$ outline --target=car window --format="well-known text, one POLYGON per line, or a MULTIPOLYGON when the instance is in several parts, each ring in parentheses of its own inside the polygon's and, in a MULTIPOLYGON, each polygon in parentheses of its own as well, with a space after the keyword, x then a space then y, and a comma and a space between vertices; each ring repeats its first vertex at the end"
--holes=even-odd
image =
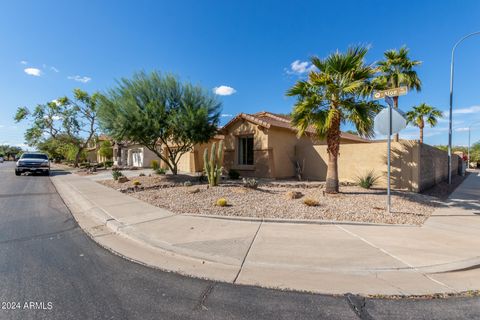
POLYGON ((44 154, 23 154, 21 157, 21 159, 41 159, 48 160, 48 156, 44 154))

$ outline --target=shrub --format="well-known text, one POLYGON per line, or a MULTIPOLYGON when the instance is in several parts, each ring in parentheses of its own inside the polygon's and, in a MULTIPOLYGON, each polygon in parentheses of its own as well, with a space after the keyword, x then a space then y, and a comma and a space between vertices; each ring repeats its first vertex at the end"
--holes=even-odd
POLYGON ((380 177, 381 176, 376 175, 374 171, 373 170, 368 172, 365 175, 357 177, 357 181, 356 181, 359 186, 366 189, 370 189, 372 186, 376 185, 380 177))
POLYGON ((114 163, 113 161, 106 161, 104 162, 105 168, 107 168, 112 167, 114 163))
POLYGON ((155 173, 159 175, 163 175, 166 174, 166 169, 164 168, 157 168, 155 171, 155 173))
POLYGON ((285 198, 289 200, 298 199, 302 197, 304 195, 301 192, 297 191, 289 191, 285 194, 285 198))
POLYGON ((303 201, 304 204, 308 206, 319 206, 320 202, 316 200, 311 198, 305 198, 303 201))
POLYGON ((228 204, 227 199, 223 198, 219 198, 218 200, 217 198, 216 205, 222 207, 228 206, 226 205, 228 204))
POLYGON ((190 181, 186 181, 182 184, 187 187, 189 186, 192 186, 192 182, 190 181))
POLYGON ((238 180, 240 178, 240 174, 237 170, 233 169, 230 169, 228 172, 229 179, 234 180, 238 180))
POLYGON ((141 182, 137 180, 134 180, 133 183, 134 186, 140 186, 141 184, 141 182))
POLYGON ((140 173, 139 176, 142 177, 146 175, 144 173, 140 173))
POLYGON ((115 181, 117 181, 119 178, 120 177, 124 175, 118 170, 112 170, 112 176, 115 181))
POLYGON ((161 167, 160 166, 159 161, 157 160, 152 160, 151 162, 151 166, 155 172, 157 170, 161 167))
POLYGON ((258 180, 254 178, 243 178, 242 183, 243 181, 243 186, 246 188, 257 189, 258 187, 258 180))

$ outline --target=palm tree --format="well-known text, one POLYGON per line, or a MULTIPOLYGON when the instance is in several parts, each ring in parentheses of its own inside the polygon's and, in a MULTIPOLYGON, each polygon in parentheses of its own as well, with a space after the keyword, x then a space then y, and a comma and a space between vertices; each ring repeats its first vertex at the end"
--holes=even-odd
POLYGON ((438 109, 425 103, 421 103, 421 104, 412 108, 412 110, 407 112, 406 115, 407 121, 420 129, 420 142, 423 143, 425 121, 432 127, 436 126, 437 122, 437 118, 443 117, 443 113, 438 109))
MULTIPOLYGON (((402 86, 406 86, 409 90, 413 89, 417 91, 421 91, 421 82, 414 67, 420 65, 422 61, 412 60, 408 57, 409 49, 405 47, 401 47, 398 51, 394 49, 385 51, 384 54, 384 60, 377 62, 377 71, 380 73, 376 80, 378 86, 382 87, 384 89, 396 88, 402 86)), ((398 97, 393 97, 394 108, 398 110, 398 97)), ((399 140, 398 132, 394 138, 395 142, 399 140)))
POLYGON ((367 100, 372 90, 372 80, 376 70, 370 65, 365 64, 364 59, 368 49, 363 47, 352 47, 346 53, 336 52, 323 59, 315 57, 311 58, 311 62, 317 69, 310 73, 307 80, 300 80, 286 92, 287 96, 296 96, 297 100, 292 113, 292 123, 298 130, 298 134, 302 135, 310 125, 315 129, 319 137, 327 140, 328 163, 325 192, 330 193, 337 193, 339 188, 337 160, 340 147, 340 125, 345 122, 354 124, 358 133, 365 137, 373 137, 373 118, 380 108, 377 102, 367 100))

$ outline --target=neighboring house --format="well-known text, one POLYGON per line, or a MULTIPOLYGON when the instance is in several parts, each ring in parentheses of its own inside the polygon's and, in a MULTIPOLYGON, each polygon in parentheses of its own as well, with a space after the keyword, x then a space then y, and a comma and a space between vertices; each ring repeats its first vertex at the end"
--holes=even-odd
MULTIPOLYGON (((130 166, 147 168, 152 166, 152 161, 154 160, 158 161, 161 167, 168 169, 167 165, 153 152, 147 148, 139 144, 128 142, 118 142, 113 145, 114 153, 114 164, 121 166, 130 166)), ((207 143, 203 144, 197 144, 193 146, 192 150, 182 155, 178 163, 178 168, 179 172, 191 173, 202 172, 204 167, 203 160, 203 156, 205 148, 210 148, 213 142, 217 143, 223 139, 223 135, 217 135, 207 143)), ((162 152, 166 153, 167 149, 159 144, 157 148, 162 148, 162 152)))
POLYGON ((103 142, 111 140, 108 136, 102 134, 97 137, 93 139, 88 143, 87 148, 87 161, 93 163, 99 163, 107 161, 112 159, 107 159, 99 154, 99 150, 103 142))
MULTIPOLYGON (((268 112, 260 112, 253 114, 241 113, 226 124, 220 131, 225 137, 225 156, 224 165, 226 170, 235 169, 243 176, 250 176, 268 178, 289 178, 297 176, 297 168, 302 168, 302 159, 298 158, 298 147, 305 148, 316 145, 325 145, 325 141, 317 139, 315 131, 313 127, 308 128, 302 137, 297 137, 297 131, 291 124, 289 117, 268 112)), ((341 133, 341 144, 348 144, 367 143, 371 141, 352 134, 341 133)))

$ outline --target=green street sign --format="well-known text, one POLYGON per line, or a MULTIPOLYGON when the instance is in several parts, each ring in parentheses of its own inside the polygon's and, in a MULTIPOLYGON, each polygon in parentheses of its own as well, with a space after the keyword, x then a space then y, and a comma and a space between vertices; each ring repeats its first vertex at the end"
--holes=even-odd
POLYGON ((382 99, 386 97, 394 97, 399 96, 406 95, 408 91, 408 88, 404 86, 402 87, 401 87, 390 89, 379 91, 375 91, 373 94, 373 98, 376 99, 382 99))

